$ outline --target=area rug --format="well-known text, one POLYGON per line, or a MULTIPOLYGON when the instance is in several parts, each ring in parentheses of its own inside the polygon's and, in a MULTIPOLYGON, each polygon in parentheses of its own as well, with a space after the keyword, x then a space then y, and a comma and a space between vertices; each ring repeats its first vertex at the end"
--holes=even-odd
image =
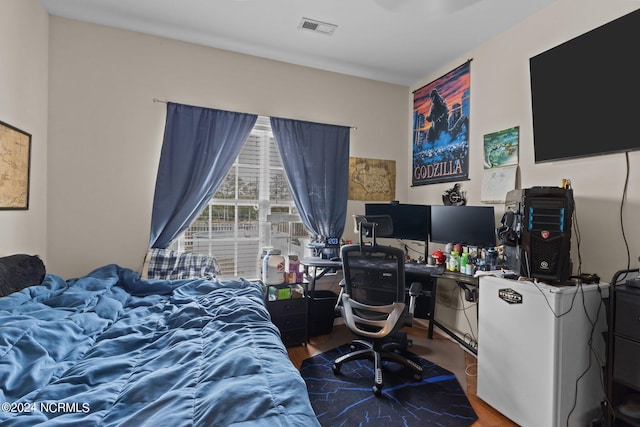
POLYGON ((351 351, 347 344, 303 361, 300 371, 306 382, 311 402, 319 421, 323 427, 346 426, 469 426, 478 419, 454 374, 429 361, 414 355, 409 356, 423 367, 423 380, 413 381, 411 371, 399 364, 391 362, 384 362, 382 396, 376 397, 373 392, 373 364, 370 360, 353 361, 343 364, 339 374, 334 374, 332 368, 333 361, 338 357, 351 351))

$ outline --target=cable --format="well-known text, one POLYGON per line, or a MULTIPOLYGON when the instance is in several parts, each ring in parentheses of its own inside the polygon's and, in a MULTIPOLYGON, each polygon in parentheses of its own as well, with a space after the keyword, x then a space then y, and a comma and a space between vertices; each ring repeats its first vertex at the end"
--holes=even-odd
MULTIPOLYGON (((629 153, 625 151, 626 167, 626 173, 622 196, 620 204, 620 212, 619 210, 621 231, 625 245, 627 256, 627 270, 631 269, 630 268, 631 262, 631 258, 629 244, 626 235, 624 224, 623 212, 626 199, 627 199, 628 188, 630 172, 629 153)), ((626 278, 626 274, 624 277, 626 278)))
MULTIPOLYGON (((600 301, 596 315, 596 319, 592 322, 587 310, 583 286, 582 282, 577 285, 578 289, 573 294, 569 308, 563 313, 556 313, 550 303, 547 297, 536 281, 533 281, 533 283, 541 294, 550 310, 557 319, 568 314, 573 308, 578 293, 581 294, 585 315, 588 321, 591 325, 591 329, 590 336, 587 342, 589 350, 589 358, 587 368, 580 374, 576 380, 574 390, 574 401, 571 409, 567 417, 567 427, 569 424, 569 419, 575 409, 577 404, 578 386, 579 381, 588 373, 592 365, 592 356, 596 354, 593 345, 593 336, 603 303, 603 299, 600 287, 600 284, 597 284, 597 288, 600 295, 600 301)), ((602 377, 602 373, 600 373, 601 385, 603 385, 602 377)), ((600 359, 596 356, 598 360, 600 359)))
MULTIPOLYGON (((414 252, 420 256, 418 257, 424 257, 426 252, 424 251, 421 252, 413 247, 406 244, 403 239, 396 239, 398 243, 404 246, 405 253, 408 253, 409 251, 414 252)), ((427 246, 424 242, 411 242, 416 244, 418 244, 417 245, 425 248, 425 251, 427 246)), ((426 260, 423 261, 426 262, 426 260)))
POLYGON ((465 374, 466 376, 477 377, 477 367, 477 363, 471 363, 465 367, 465 374), (476 369, 476 370, 475 374, 469 372, 469 369, 473 367, 475 367, 476 369))
MULTIPOLYGON (((569 308, 563 313, 559 314, 555 312, 548 299, 543 289, 541 289, 537 280, 531 281, 541 294, 550 310, 555 317, 559 318, 567 314, 572 310, 578 291, 573 294, 569 308)), ((582 283, 576 285, 581 293, 583 292, 582 283)))
MULTIPOLYGON (((461 300, 462 306, 462 311, 467 321, 467 323, 469 327, 470 334, 475 344, 476 343, 477 343, 477 339, 473 331, 473 328, 470 320, 468 316, 466 308, 464 302, 465 302, 464 298, 462 294, 462 288, 459 286, 457 286, 460 302, 461 300)), ((473 305, 475 305, 477 311, 477 302, 473 303, 473 305)), ((477 344, 473 346, 477 348, 477 344)))
MULTIPOLYGON (((458 299, 462 302, 462 306, 460 307, 453 306, 452 304, 445 304, 441 302, 440 305, 454 311, 461 312, 463 313, 467 321, 469 328, 470 333, 463 333, 463 340, 469 336, 468 344, 469 348, 473 348, 477 350, 478 341, 473 331, 473 326, 467 314, 467 308, 464 303, 465 301, 462 295, 463 290, 458 284, 449 291, 448 296, 449 301, 453 301, 454 294, 457 290, 458 295, 458 299)), ((476 306, 477 311, 477 301, 469 305, 469 309, 472 306, 476 306)))
MULTIPOLYGON (((440 302, 439 304, 450 309, 455 311, 459 311, 464 310, 464 307, 460 308, 451 304, 440 302)), ((455 291, 461 289, 457 286, 451 288, 447 295, 448 296, 447 300, 449 301, 453 301, 455 291)), ((441 291, 438 291, 439 296, 441 291)))
MULTIPOLYGON (((587 341, 587 345, 589 349, 589 358, 587 366, 583 372, 578 376, 575 382, 574 393, 574 399, 572 407, 567 416, 567 427, 569 424, 569 419, 576 408, 578 397, 578 385, 581 379, 588 373, 592 366, 592 361, 594 357, 601 367, 604 366, 593 344, 594 335, 596 328, 604 302, 600 286, 600 284, 597 284, 597 290, 600 295, 600 299, 596 313, 596 317, 593 321, 589 315, 584 293, 584 290, 581 285, 580 290, 582 295, 583 309, 586 317, 591 326, 589 337, 587 341)), ((600 381, 604 392, 605 386, 602 377, 602 368, 600 371, 600 381)))
POLYGON ((527 278, 531 278, 531 267, 529 263, 529 254, 525 249, 524 253, 526 272, 527 278))
POLYGON ((578 264, 577 273, 579 277, 582 273, 582 262, 580 245, 581 241, 581 235, 577 218, 577 208, 574 202, 573 205, 573 219, 574 233, 576 237, 576 241, 578 260, 578 264))

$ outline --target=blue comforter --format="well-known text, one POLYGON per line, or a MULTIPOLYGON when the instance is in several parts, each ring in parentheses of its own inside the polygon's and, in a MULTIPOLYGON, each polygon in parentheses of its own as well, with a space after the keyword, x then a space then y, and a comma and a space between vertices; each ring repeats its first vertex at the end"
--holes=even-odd
POLYGON ((67 281, 49 273, 42 285, 30 287, 0 299, 0 426, 31 426, 46 422, 50 425, 97 426, 310 426, 319 425, 309 402, 305 383, 291 362, 263 303, 261 284, 241 280, 225 281, 190 280, 162 281, 158 280, 142 281, 136 272, 110 264, 82 278, 67 281))

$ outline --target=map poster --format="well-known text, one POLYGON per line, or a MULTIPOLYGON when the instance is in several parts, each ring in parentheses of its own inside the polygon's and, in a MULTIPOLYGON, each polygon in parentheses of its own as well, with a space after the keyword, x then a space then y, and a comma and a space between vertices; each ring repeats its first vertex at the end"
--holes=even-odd
POLYGON ((456 181, 468 179, 468 163, 470 96, 470 60, 462 65, 414 92, 413 119, 413 146, 412 185, 420 185, 456 181))
POLYGON ((395 161, 364 158, 349 157, 349 181, 348 200, 378 201, 390 201, 395 199, 395 190, 396 172, 395 161))
POLYGON ((5 210, 28 210, 29 192, 30 153, 31 145, 31 135, 0 121, 0 209, 5 210))

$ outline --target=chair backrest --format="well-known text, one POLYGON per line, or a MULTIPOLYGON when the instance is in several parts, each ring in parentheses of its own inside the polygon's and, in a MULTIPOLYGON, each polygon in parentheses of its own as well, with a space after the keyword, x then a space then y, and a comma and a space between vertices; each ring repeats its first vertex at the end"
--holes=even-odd
POLYGON ((398 248, 380 245, 368 246, 357 244, 352 244, 341 247, 341 255, 345 285, 344 290, 353 300, 370 305, 388 305, 394 302, 405 302, 405 275, 404 252, 398 248))

